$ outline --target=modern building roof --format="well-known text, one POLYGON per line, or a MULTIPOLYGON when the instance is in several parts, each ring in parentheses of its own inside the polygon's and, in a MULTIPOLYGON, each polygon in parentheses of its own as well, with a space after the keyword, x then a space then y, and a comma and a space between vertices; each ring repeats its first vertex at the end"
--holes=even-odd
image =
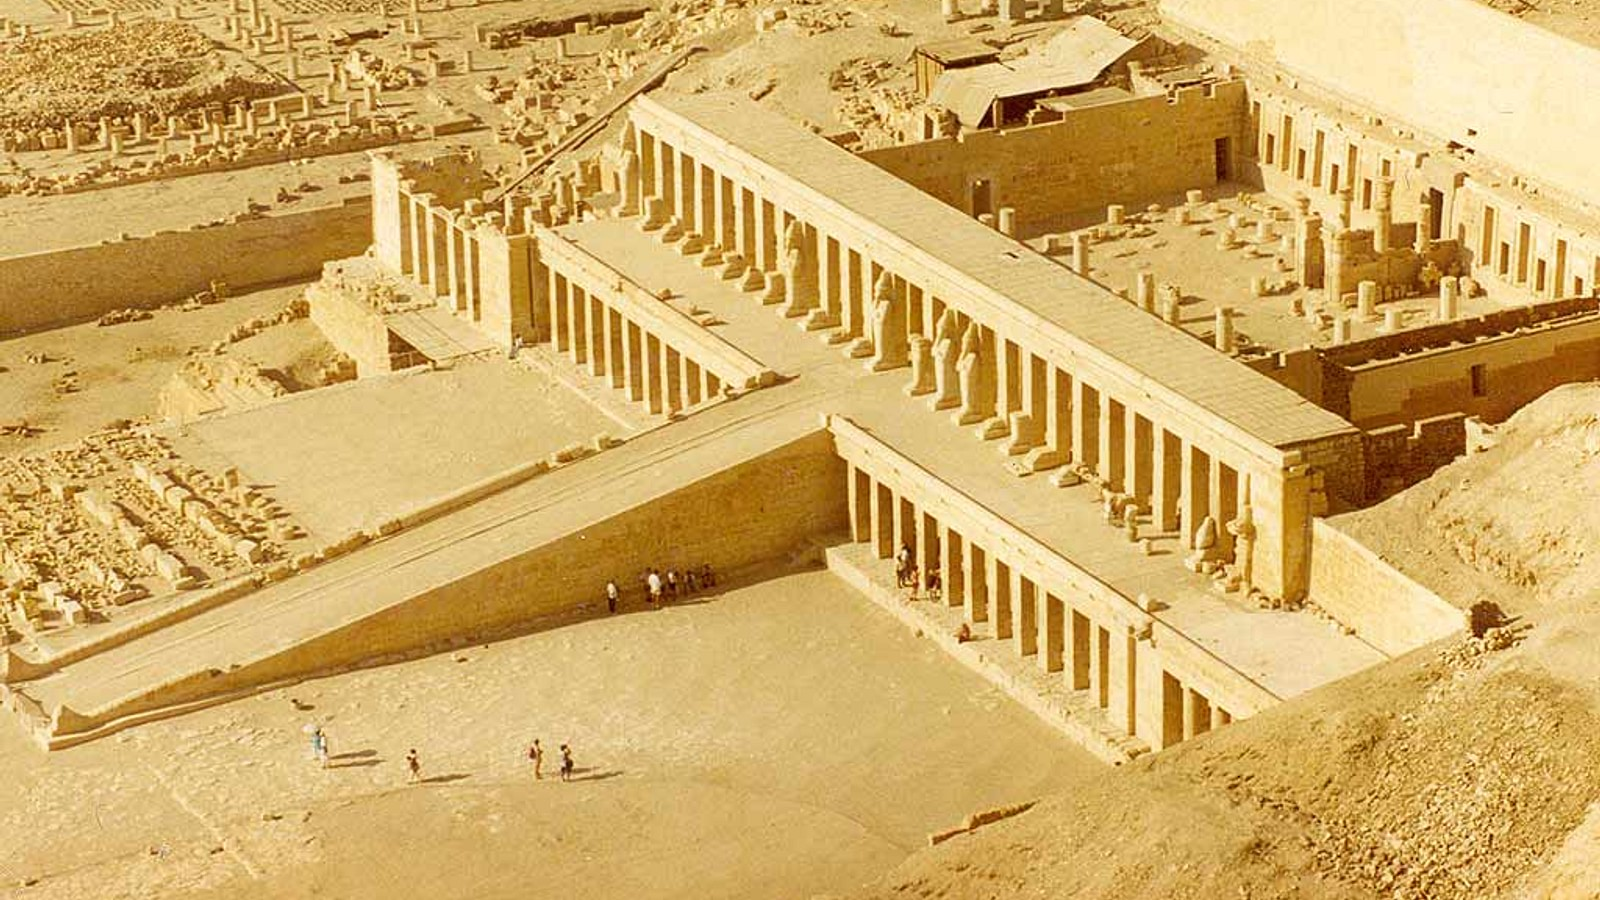
POLYGON ((991 61, 998 58, 999 51, 987 43, 971 38, 959 38, 922 44, 916 47, 914 52, 928 57, 944 65, 951 65, 991 61))
POLYGON ((856 218, 879 239, 903 252, 923 257, 930 270, 969 284, 974 297, 992 296, 1034 314, 1047 335, 1051 330, 1069 349, 1133 383, 1155 384, 1229 423, 1256 440, 1278 449, 1355 431, 1354 426, 1267 377, 1253 371, 1057 263, 771 111, 736 96, 658 94, 637 100, 644 112, 678 121, 762 165, 768 172, 803 187, 856 218))
POLYGON ((1139 43, 1093 17, 1083 16, 1075 19, 1042 45, 1026 55, 1012 60, 967 67, 944 72, 929 95, 929 103, 950 109, 965 126, 978 127, 996 100, 1040 94, 1058 90, 1068 90, 1092 83, 1108 68, 1139 43))

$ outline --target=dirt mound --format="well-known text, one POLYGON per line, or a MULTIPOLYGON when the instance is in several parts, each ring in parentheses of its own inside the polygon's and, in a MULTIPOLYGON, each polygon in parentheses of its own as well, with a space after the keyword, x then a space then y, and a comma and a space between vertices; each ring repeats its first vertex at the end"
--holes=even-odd
POLYGON ((1463 606, 1482 596, 1512 610, 1528 609, 1530 603, 1567 601, 1583 595, 1600 583, 1600 382, 1560 386, 1523 409, 1495 431, 1496 445, 1446 466, 1424 482, 1372 508, 1336 518, 1336 525, 1371 547, 1408 575, 1463 606))

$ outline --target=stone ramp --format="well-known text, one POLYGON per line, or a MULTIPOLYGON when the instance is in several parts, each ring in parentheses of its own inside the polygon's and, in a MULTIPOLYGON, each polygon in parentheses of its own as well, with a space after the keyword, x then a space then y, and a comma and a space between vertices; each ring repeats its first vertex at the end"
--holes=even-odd
POLYGON ((842 526, 842 466, 815 414, 783 403, 733 403, 569 466, 256 591, 240 599, 69 665, 37 680, 9 685, 8 705, 31 723, 39 742, 54 749, 272 685, 519 629, 596 606, 608 577, 632 592, 644 567, 710 564, 724 573, 782 557, 812 534, 842 526))

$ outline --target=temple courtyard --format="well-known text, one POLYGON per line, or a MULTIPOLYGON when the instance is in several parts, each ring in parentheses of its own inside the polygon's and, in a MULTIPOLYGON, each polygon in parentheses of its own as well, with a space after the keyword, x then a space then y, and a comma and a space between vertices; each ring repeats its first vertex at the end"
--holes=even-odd
POLYGON ((621 614, 397 665, 314 680, 43 757, 14 729, 0 735, 0 831, 13 837, 0 871, 7 897, 380 897, 450 893, 460 872, 474 871, 474 897, 526 897, 533 883, 541 894, 593 897, 802 897, 852 890, 876 878, 973 811, 1031 800, 1105 776, 1102 764, 823 571, 784 572, 659 611, 644 610, 633 573, 617 573, 627 592, 621 614), (330 739, 333 766, 324 772, 309 758, 306 725, 321 723, 330 739), (535 737, 545 746, 544 780, 535 782, 525 750, 535 737), (575 747, 575 782, 558 781, 558 746, 575 747), (408 785, 404 755, 416 748, 425 782, 408 785))

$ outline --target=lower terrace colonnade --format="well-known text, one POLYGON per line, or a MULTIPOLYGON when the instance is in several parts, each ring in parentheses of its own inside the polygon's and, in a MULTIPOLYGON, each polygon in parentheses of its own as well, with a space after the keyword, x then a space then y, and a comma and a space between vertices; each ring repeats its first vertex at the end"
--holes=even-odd
POLYGON ((1116 728, 1159 750, 1275 704, 1279 698, 1165 624, 1157 613, 1147 611, 842 417, 833 415, 828 422, 840 455, 848 464, 846 487, 852 540, 870 544, 878 558, 890 559, 901 546, 909 547, 920 569, 940 573, 943 603, 962 608, 968 623, 989 623, 996 639, 1008 642, 1015 653, 1034 658, 1042 671, 1059 672, 1068 690, 1084 692, 1116 728))
POLYGON ((1197 565, 1237 564, 1232 577, 1243 588, 1291 598, 1304 596, 1309 518, 1316 486, 1311 464, 1360 459, 1357 429, 1024 247, 807 131, 742 104, 730 110, 698 97, 638 100, 626 136, 627 172, 638 172, 645 227, 693 244, 745 287, 877 370, 911 366, 911 392, 998 445, 1019 472, 1047 470, 1070 462, 1085 470, 1161 531, 1179 530, 1197 565), (1122 361, 1153 353, 1172 358, 1149 362, 1165 371, 1158 381, 1122 361), (1073 298, 1048 319, 1031 311, 1067 294, 1073 298), (847 182, 850 190, 823 191, 809 184, 827 177, 847 182), (1074 335, 1080 324, 1093 333, 1091 341, 1074 335), (948 239, 947 250, 925 244, 948 239), (934 228, 940 239, 914 228, 934 228), (761 154, 783 157, 780 166, 761 154))

